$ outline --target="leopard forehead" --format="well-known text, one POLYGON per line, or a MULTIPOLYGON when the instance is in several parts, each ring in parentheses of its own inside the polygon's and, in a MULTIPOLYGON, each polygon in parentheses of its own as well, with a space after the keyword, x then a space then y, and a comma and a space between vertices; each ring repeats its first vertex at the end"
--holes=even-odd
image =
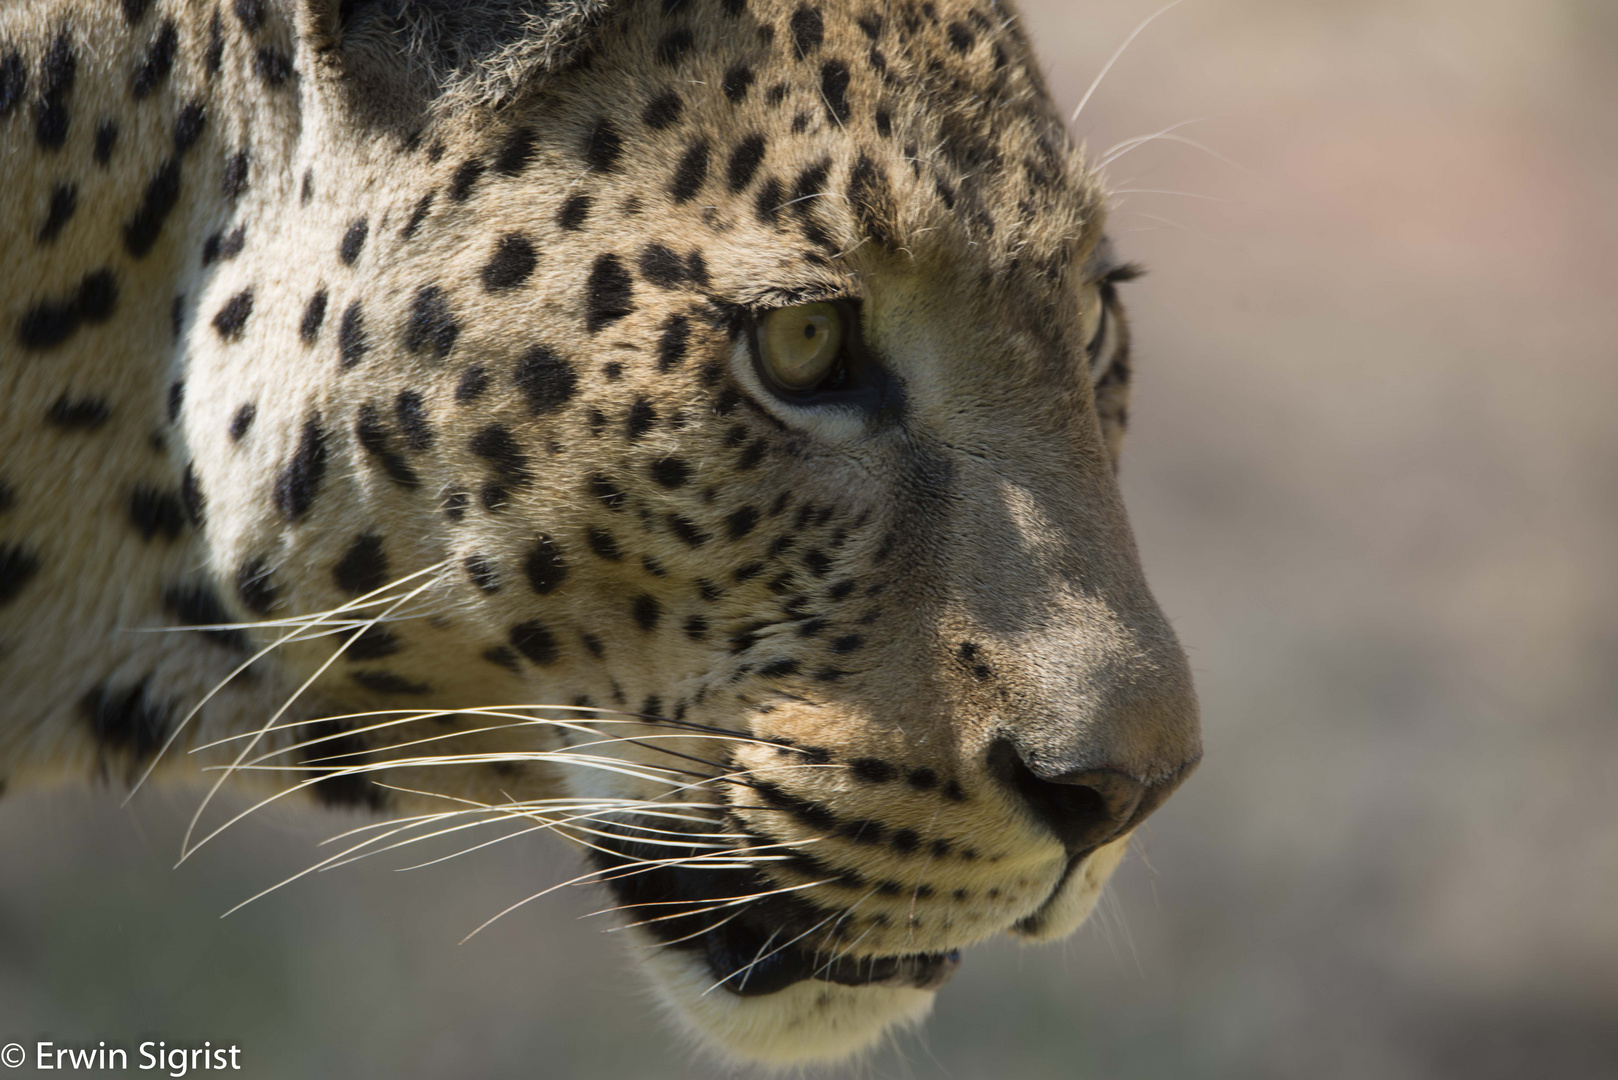
POLYGON ((886 4, 745 0, 477 4, 126 0, 113 15, 90 3, 37 0, 0 17, 0 133, 25 193, 6 214, 8 353, 24 391, 4 404, 8 453, 0 491, 0 605, 18 604, 39 634, 0 646, 0 671, 65 751, 0 756, 8 772, 94 766, 132 779, 184 749, 249 737, 272 787, 287 779, 326 804, 394 813, 519 807, 583 844, 652 943, 657 991, 706 1036, 749 1058, 788 1062, 848 1052, 923 1009, 951 951, 1002 931, 1056 937, 1081 921, 1136 825, 1194 765, 1201 751, 1184 656, 1145 587, 1112 475, 1127 415, 1129 355, 1098 180, 1066 135, 1012 9, 988 0, 886 4), (822 299, 840 303, 868 361, 864 398, 797 400, 760 377, 752 327, 769 310, 822 299), (755 898, 729 931, 706 915, 740 892, 755 898), (196 633, 129 636, 155 624, 196 633))

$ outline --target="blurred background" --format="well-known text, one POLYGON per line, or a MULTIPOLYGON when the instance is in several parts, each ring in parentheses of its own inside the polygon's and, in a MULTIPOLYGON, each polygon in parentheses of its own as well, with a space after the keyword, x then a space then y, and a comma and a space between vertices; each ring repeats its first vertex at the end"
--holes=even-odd
MULTIPOLYGON (((1611 1077, 1618 1064, 1618 212, 1618 6, 1608 0, 1191 0, 1157 19, 1121 59, 1073 126, 1096 154, 1135 137, 1183 125, 1108 164, 1118 246, 1152 270, 1125 293, 1136 327, 1138 390, 1122 478, 1151 582, 1190 652, 1203 705, 1208 755, 1200 771, 1150 823, 1095 919, 1066 944, 1032 950, 1003 944, 973 951, 925 1028, 843 1076, 916 1078, 1611 1077)), ((705 1077, 715 1070, 678 1049, 594 911, 602 897, 576 889, 524 908, 462 946, 457 940, 499 909, 573 872, 573 857, 542 841, 411 873, 365 864, 305 879, 220 921, 221 911, 312 862, 331 821, 261 816, 172 871, 192 793, 143 794, 130 809, 76 793, 14 795, 0 803, 0 1009, 6 1040, 37 1032, 61 1041, 239 1042, 251 1077, 705 1077)), ((1025 11, 1057 99, 1067 110, 1157 0, 1042 0, 1025 11)))

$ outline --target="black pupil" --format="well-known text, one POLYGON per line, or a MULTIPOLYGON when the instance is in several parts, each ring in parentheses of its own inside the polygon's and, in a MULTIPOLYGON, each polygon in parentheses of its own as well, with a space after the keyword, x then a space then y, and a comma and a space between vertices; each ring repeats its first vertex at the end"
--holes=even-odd
POLYGON ((806 323, 804 327, 804 335, 806 339, 812 339, 816 333, 816 326, 812 323, 806 323))

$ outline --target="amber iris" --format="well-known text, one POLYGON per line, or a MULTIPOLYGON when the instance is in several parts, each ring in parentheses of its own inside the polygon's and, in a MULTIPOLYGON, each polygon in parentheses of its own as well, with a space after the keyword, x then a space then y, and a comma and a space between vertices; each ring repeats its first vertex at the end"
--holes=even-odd
POLYGON ((839 362, 844 336, 843 313, 832 303, 818 302, 775 309, 765 315, 760 326, 758 341, 762 366, 767 376, 781 388, 793 392, 807 392, 824 383, 835 371, 839 362))

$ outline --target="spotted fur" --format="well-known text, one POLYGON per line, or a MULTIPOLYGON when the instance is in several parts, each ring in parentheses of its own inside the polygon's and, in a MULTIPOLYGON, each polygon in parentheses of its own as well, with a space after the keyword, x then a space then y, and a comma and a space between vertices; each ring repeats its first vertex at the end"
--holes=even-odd
POLYGON ((446 811, 547 824, 580 843, 648 942, 646 968, 661 997, 705 1039, 742 1057, 785 1063, 846 1055, 926 1008, 963 947, 998 933, 1059 937, 1081 922, 1136 826, 1199 758, 1196 707, 1180 648, 1146 590, 1112 474, 1128 407, 1128 347, 1099 184, 1064 133, 1013 11, 995 0, 685 0, 344 4, 331 0, 17 0, 0 11, 0 133, 8 188, 0 220, 0 686, 0 781, 191 775, 196 758, 236 764, 233 781, 396 816, 446 811), (784 398, 761 379, 750 328, 769 309, 825 298, 856 314, 862 382, 842 396, 784 398))

